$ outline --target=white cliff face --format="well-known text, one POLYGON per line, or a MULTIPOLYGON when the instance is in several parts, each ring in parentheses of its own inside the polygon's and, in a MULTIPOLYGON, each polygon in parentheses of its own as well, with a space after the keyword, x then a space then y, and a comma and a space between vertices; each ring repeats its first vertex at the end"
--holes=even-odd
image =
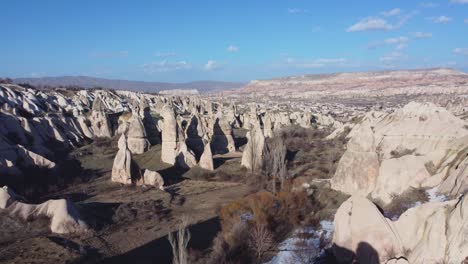
POLYGON ((356 195, 350 198, 342 204, 335 215, 335 232, 333 236, 333 250, 336 257, 343 262, 350 262, 354 259, 362 263, 393 263, 396 259, 403 258, 407 259, 409 263, 462 263, 466 256, 468 225, 467 217, 468 209, 468 196, 445 202, 431 202, 409 209, 395 221, 385 218, 373 203, 361 196, 356 195))
POLYGON ((449 176, 462 161, 468 146, 468 133, 466 121, 459 119, 446 110, 429 103, 410 103, 401 109, 379 118, 374 115, 367 115, 361 123, 355 126, 349 135, 350 139, 347 150, 341 159, 336 172, 331 182, 333 188, 350 194, 359 193, 363 195, 371 194, 373 198, 381 201, 386 204, 391 202, 393 196, 398 195, 411 188, 431 188, 437 186, 449 176))
POLYGON ((11 189, 6 186, 0 189, 0 209, 8 212, 12 216, 21 218, 21 219, 30 221, 42 217, 46 217, 50 219, 50 228, 53 233, 65 234, 70 233, 83 232, 88 229, 87 224, 82 220, 78 211, 72 203, 64 199, 54 200, 49 200, 40 204, 27 204, 19 201, 16 194, 11 189))

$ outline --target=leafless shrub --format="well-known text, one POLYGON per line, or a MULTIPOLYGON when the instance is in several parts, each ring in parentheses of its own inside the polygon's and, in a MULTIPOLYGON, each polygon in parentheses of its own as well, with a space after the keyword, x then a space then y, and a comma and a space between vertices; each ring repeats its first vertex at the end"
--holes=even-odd
POLYGON ((258 262, 260 262, 266 253, 272 249, 274 245, 273 237, 271 233, 268 229, 266 225, 262 224, 255 224, 252 228, 251 234, 249 238, 249 247, 254 254, 258 262))
POLYGON ((173 256, 173 264, 188 264, 188 253, 187 246, 191 236, 189 231, 187 227, 188 225, 188 218, 183 215, 181 224, 179 226, 176 237, 174 237, 173 233, 169 233, 168 238, 172 248, 173 256))
POLYGON ((265 175, 272 178, 273 187, 273 191, 276 192, 276 179, 280 178, 281 185, 283 188, 284 184, 284 180, 288 178, 286 162, 287 149, 284 141, 281 136, 275 136, 265 144, 264 155, 263 170, 265 175))

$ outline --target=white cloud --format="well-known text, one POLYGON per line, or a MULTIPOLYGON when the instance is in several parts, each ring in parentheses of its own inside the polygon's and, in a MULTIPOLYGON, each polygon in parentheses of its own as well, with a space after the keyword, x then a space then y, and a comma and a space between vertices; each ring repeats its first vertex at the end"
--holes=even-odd
POLYGON ((453 53, 462 55, 467 56, 468 56, 468 48, 455 48, 453 51, 453 53))
POLYGON ((233 45, 230 45, 225 49, 229 52, 235 52, 239 51, 239 48, 238 47, 233 45))
POLYGON ((347 32, 365 31, 376 30, 382 30, 386 31, 400 28, 401 27, 406 24, 408 20, 419 13, 418 11, 404 12, 402 12, 399 8, 384 12, 380 13, 389 19, 394 20, 390 22, 383 18, 379 17, 369 17, 362 19, 357 23, 351 26, 347 30, 347 32))
POLYGON ((204 65, 204 69, 208 71, 219 69, 219 65, 216 61, 212 60, 208 60, 208 62, 204 65))
POLYGON ((421 6, 427 8, 434 8, 439 6, 439 4, 438 3, 428 2, 424 2, 426 3, 421 3, 421 6))
POLYGON ((172 57, 178 55, 174 52, 156 52, 155 55, 157 57, 172 57))
POLYGON ((411 35, 415 38, 421 39, 432 38, 432 33, 416 32, 412 32, 411 35))
POLYGON ((463 21, 465 22, 463 23, 468 24, 468 18, 463 21))
POLYGON ((384 16, 388 17, 398 15, 401 13, 401 9, 400 8, 396 8, 394 9, 382 12, 380 13, 384 16))
POLYGON ((167 60, 163 60, 161 61, 148 63, 142 65, 144 72, 145 72, 150 74, 160 72, 178 71, 181 70, 188 70, 192 68, 192 65, 183 60, 175 62, 170 62, 167 60))
POLYGON ((351 26, 347 29, 347 32, 370 31, 371 30, 383 30, 387 31, 392 29, 392 25, 388 23, 385 19, 373 17, 369 17, 367 18, 361 19, 359 22, 351 26))
POLYGON ((462 4, 468 4, 468 0, 451 0, 451 3, 462 4))
POLYGON ((443 16, 443 15, 438 17, 434 17, 430 19, 435 23, 440 23, 445 24, 453 20, 451 17, 443 16))
POLYGON ((307 9, 297 8, 289 8, 288 11, 288 13, 292 14, 307 13, 308 13, 308 10, 307 9))

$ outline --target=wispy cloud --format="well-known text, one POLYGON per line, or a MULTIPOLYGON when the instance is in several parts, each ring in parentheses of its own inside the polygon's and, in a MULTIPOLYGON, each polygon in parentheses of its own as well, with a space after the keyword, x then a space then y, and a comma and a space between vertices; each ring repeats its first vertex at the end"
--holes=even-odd
POLYGON ((401 9, 397 8, 387 11, 383 12, 380 14, 386 18, 384 18, 377 16, 373 16, 364 18, 359 21, 355 24, 347 28, 346 32, 371 31, 379 31, 377 30, 385 31, 397 29, 405 25, 411 18, 419 13, 418 11, 404 12, 401 9), (386 20, 389 19, 390 21, 386 20))
POLYGON ((409 40, 409 38, 404 36, 400 36, 400 37, 387 38, 387 39, 380 41, 376 41, 371 43, 366 47, 370 49, 376 48, 382 46, 391 45, 395 45, 395 48, 399 50, 406 48, 409 40))
POLYGON ((465 22, 463 23, 468 24, 468 18, 463 21, 465 22))
POLYGON ((119 58, 128 57, 129 53, 128 51, 119 51, 115 52, 92 52, 88 55, 92 58, 119 58))
POLYGON ((425 2, 420 4, 422 5, 420 6, 427 8, 434 8, 439 6, 439 4, 438 3, 430 2, 425 2))
POLYGON ((309 60, 299 60, 289 57, 287 58, 286 59, 286 66, 291 67, 306 69, 311 68, 321 68, 329 66, 343 66, 347 61, 347 59, 343 58, 321 58, 309 60))
POLYGON ((312 28, 312 32, 321 32, 322 30, 323 29, 319 26, 315 26, 312 28))
POLYGON ((442 24, 446 24, 453 20, 451 17, 446 16, 442 15, 443 16, 435 17, 431 17, 430 20, 435 23, 442 24))
POLYGON ((289 8, 288 11, 289 14, 295 14, 304 13, 308 13, 309 11, 307 9, 297 8, 289 8))
POLYGON ((412 32, 411 34, 414 38, 423 39, 432 38, 432 33, 416 32, 412 32))
POLYGON ((392 25, 388 23, 385 19, 373 17, 368 17, 363 19, 362 19, 358 22, 352 26, 348 27, 347 32, 370 31, 373 30, 383 30, 387 31, 392 29, 392 25))
POLYGON ((453 53, 462 55, 467 56, 468 56, 468 48, 455 48, 454 50, 453 48, 453 53))
POLYGON ((381 12, 382 15, 386 17, 395 16, 400 14, 401 13, 401 9, 399 8, 396 8, 386 11, 381 12))
POLYGON ((229 45, 226 49, 227 51, 232 53, 233 52, 238 52, 239 50, 239 48, 237 46, 233 45, 229 45))
POLYGON ((451 3, 460 4, 468 4, 468 0, 451 0, 451 3))
POLYGON ((156 58, 157 57, 165 58, 169 57, 173 57, 177 55, 177 53, 173 52, 159 52, 161 51, 155 53, 156 58))
POLYGON ((161 61, 153 62, 145 64, 142 65, 143 69, 144 72, 149 74, 161 72, 177 71, 182 70, 187 70, 192 69, 192 65, 187 62, 183 60, 174 62, 171 62, 167 60, 163 60, 161 61))
POLYGON ((390 64, 395 62, 406 58, 406 56, 400 52, 394 52, 387 54, 379 58, 379 61, 385 64, 390 64))
POLYGON ((215 70, 220 68, 220 66, 216 61, 212 60, 208 60, 208 62, 204 65, 204 69, 208 71, 210 71, 215 70))

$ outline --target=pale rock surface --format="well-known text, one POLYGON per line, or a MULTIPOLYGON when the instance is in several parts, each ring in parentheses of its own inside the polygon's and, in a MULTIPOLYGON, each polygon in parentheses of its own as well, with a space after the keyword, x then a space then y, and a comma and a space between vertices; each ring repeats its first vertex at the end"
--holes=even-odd
POLYGON ((164 180, 161 175, 157 172, 146 169, 144 174, 143 176, 144 184, 154 186, 160 189, 160 190, 164 190, 164 180))
POLYGON ((150 146, 150 144, 147 138, 145 129, 143 123, 141 119, 138 115, 134 114, 129 120, 129 124, 127 132, 127 140, 128 148, 132 154, 141 154, 148 150, 150 146))
POLYGON ((350 263, 355 255, 360 263, 412 263, 416 264, 431 263, 461 263, 467 257, 468 242, 466 238, 468 234, 468 196, 466 195, 454 200, 443 202, 429 202, 408 210, 400 216, 398 220, 392 221, 384 217, 373 203, 363 197, 355 195, 350 198, 340 206, 335 216, 335 232, 333 238, 334 245, 333 250, 336 257, 344 263, 350 263), (368 246, 368 250, 359 250, 359 244, 368 246), (372 256, 378 256, 379 260, 373 260, 372 256), (400 262, 403 257, 408 262, 400 262))
POLYGON ((63 234, 79 232, 83 232, 88 229, 87 224, 82 220, 78 211, 72 203, 64 199, 54 200, 49 200, 43 203, 35 205, 36 204, 28 204, 21 202, 17 199, 18 197, 11 189, 5 186, 0 189, 0 210, 6 210, 10 215, 15 216, 28 221, 44 216, 50 218, 50 228, 53 233, 63 234))
POLYGON ((347 150, 341 158, 334 176, 331 180, 331 188, 350 194, 359 193, 363 195, 367 195, 374 189, 379 172, 379 166, 380 166, 373 135, 372 129, 368 123, 364 123, 359 127, 355 137, 352 137, 347 146, 347 150))
POLYGON ((177 123, 174 111, 169 105, 165 105, 161 113, 164 120, 160 120, 160 125, 162 132, 162 143, 161 160, 166 163, 174 165, 176 161, 177 148, 178 140, 177 123))
POLYGON ((380 199, 385 205, 391 202, 393 197, 401 194, 410 187, 418 189, 422 187, 421 185, 424 180, 430 177, 430 175, 425 166, 426 159, 424 157, 411 155, 405 155, 403 157, 385 160, 382 163, 379 170, 379 175, 374 189, 371 195, 376 199, 380 199))
POLYGON ((131 168, 132 162, 131 153, 128 149, 127 145, 127 141, 125 135, 121 135, 121 136, 118 142, 118 147, 119 149, 115 157, 112 169, 112 178, 111 176, 112 181, 124 184, 131 184, 132 182, 131 168))
POLYGON ((211 171, 215 170, 214 169, 213 158, 211 150, 210 143, 208 142, 206 142, 204 148, 204 150, 200 158, 199 162, 199 166, 204 169, 211 171))
POLYGON ((380 263, 387 259, 398 256, 402 252, 403 247, 398 236, 395 232, 391 221, 385 218, 374 204, 365 198, 359 195, 355 195, 350 198, 341 205, 335 215, 334 224, 335 228, 333 236, 333 253, 340 263, 352 263, 353 258, 362 264, 369 263, 380 263))
POLYGON ((96 98, 93 104, 92 110, 90 118, 92 125, 93 132, 96 137, 105 137, 109 138, 112 137, 112 133, 107 115, 105 112, 105 107, 103 104, 102 100, 100 98, 96 98))
POLYGON ((265 142, 265 138, 259 122, 257 122, 252 125, 252 130, 248 131, 246 136, 248 140, 243 152, 241 163, 241 165, 251 170, 257 170, 261 168, 263 163, 263 158, 264 158, 263 154, 265 142))

